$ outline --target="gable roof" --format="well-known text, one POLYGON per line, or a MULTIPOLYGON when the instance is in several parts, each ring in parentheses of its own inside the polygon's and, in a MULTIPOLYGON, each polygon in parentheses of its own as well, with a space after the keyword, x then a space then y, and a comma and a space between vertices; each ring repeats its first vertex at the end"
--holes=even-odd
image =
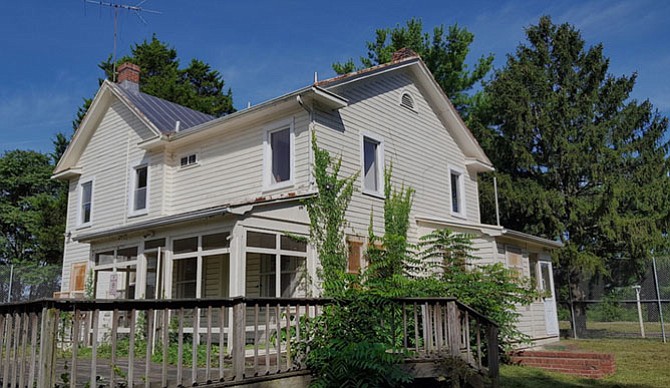
POLYGON ((323 80, 249 108, 218 118, 194 110, 150 95, 119 86, 106 80, 101 86, 80 126, 55 169, 53 179, 68 178, 81 174, 79 168, 76 164, 110 102, 112 97, 119 99, 142 122, 154 133, 155 137, 145 140, 141 146, 150 147, 179 141, 187 138, 194 139, 207 136, 222 125, 242 121, 267 114, 286 106, 317 100, 321 105, 331 109, 338 109, 348 105, 348 101, 334 92, 337 87, 388 72, 405 69, 411 72, 440 120, 450 133, 466 157, 466 167, 474 171, 493 171, 492 164, 443 91, 419 56, 414 55, 355 72, 323 80))
POLYGON ((179 122, 179 131, 187 130, 207 122, 214 121, 214 117, 169 101, 127 88, 105 80, 96 94, 90 106, 55 169, 52 178, 57 179, 66 179, 80 174, 80 168, 77 163, 86 146, 113 100, 118 99, 127 108, 158 138, 164 135, 177 132, 177 122, 179 122))
POLYGON ((426 94, 427 100, 434 110, 438 117, 449 131, 458 145, 466 156, 466 166, 475 171, 494 171, 493 165, 472 133, 468 128, 446 94, 439 85, 428 68, 417 54, 398 58, 390 62, 320 81, 316 85, 327 90, 331 90, 341 86, 369 78, 381 74, 401 69, 406 69, 413 74, 419 86, 426 94))

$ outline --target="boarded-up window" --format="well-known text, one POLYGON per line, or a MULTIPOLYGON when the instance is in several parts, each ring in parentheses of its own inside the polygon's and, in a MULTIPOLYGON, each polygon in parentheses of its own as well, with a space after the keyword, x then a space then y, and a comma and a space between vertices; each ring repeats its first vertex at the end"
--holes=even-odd
POLYGON ((517 277, 519 278, 523 277, 524 273, 523 268, 523 256, 521 251, 519 248, 508 246, 507 249, 507 260, 508 268, 515 272, 517 277))
POLYGON ((352 239, 348 239, 347 244, 348 244, 349 252, 347 266, 347 272, 350 273, 356 274, 360 273, 362 265, 363 255, 363 241, 352 239))
POLYGON ((87 263, 77 263, 72 265, 71 271, 70 290, 73 291, 85 291, 85 283, 86 275, 87 263))
POLYGON ((538 253, 530 253, 529 256, 529 273, 532 287, 540 289, 540 286, 537 281, 538 253))

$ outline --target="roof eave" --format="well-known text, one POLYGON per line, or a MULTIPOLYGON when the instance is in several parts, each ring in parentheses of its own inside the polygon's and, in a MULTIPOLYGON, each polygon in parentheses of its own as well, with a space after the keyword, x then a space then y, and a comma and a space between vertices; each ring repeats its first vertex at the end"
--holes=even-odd
POLYGON ((496 170, 491 164, 474 158, 466 158, 465 164, 467 169, 470 171, 480 173, 492 172, 496 170))
POLYGON ((233 113, 193 127, 186 131, 169 133, 161 140, 166 140, 172 144, 177 145, 183 141, 192 141, 199 137, 208 135, 209 131, 222 125, 228 125, 234 123, 257 120, 277 113, 278 112, 298 108, 301 98, 303 102, 314 102, 334 110, 348 106, 348 101, 344 98, 334 93, 314 85, 309 86, 262 103, 233 113))
POLYGON ((75 166, 61 171, 51 176, 50 179, 57 180, 69 180, 69 179, 77 177, 81 175, 82 171, 81 167, 79 167, 75 166))
POLYGON ((553 249, 558 249, 564 246, 562 242, 548 239, 513 230, 504 228, 502 236, 524 242, 531 242, 541 246, 553 249))

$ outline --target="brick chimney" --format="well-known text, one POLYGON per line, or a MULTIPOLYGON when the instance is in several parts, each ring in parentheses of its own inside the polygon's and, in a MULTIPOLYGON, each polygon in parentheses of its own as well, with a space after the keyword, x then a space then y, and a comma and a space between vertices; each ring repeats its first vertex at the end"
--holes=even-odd
POLYGON ((118 84, 125 89, 133 91, 139 91, 140 73, 140 67, 137 65, 129 62, 125 62, 118 67, 117 72, 118 72, 117 81, 118 84))
POLYGON ((394 62, 409 58, 418 56, 418 54, 411 49, 406 47, 400 49, 393 53, 392 60, 394 62))

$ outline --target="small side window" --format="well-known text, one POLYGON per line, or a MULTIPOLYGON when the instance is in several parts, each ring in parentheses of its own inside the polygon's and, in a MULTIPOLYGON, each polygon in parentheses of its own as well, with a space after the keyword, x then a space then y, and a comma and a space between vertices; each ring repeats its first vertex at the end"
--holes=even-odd
POLYGON ((134 187, 132 205, 132 209, 131 213, 140 213, 146 211, 147 207, 148 197, 148 166, 140 166, 135 168, 134 187))
POLYGON ((366 193, 376 195, 383 195, 384 154, 383 151, 383 141, 364 135, 362 138, 361 150, 362 172, 361 172, 363 192, 366 193))
POLYGON ((450 200, 451 204, 451 214, 460 217, 465 217, 465 206, 464 183, 464 175, 463 171, 456 169, 450 168, 449 171, 450 200))
POLYGON ((80 191, 80 213, 79 220, 81 225, 86 225, 91 223, 92 209, 92 197, 93 181, 89 181, 81 184, 80 191))
POLYGON ((193 165, 195 165, 198 163, 197 154, 190 154, 180 158, 180 167, 185 167, 193 165))

